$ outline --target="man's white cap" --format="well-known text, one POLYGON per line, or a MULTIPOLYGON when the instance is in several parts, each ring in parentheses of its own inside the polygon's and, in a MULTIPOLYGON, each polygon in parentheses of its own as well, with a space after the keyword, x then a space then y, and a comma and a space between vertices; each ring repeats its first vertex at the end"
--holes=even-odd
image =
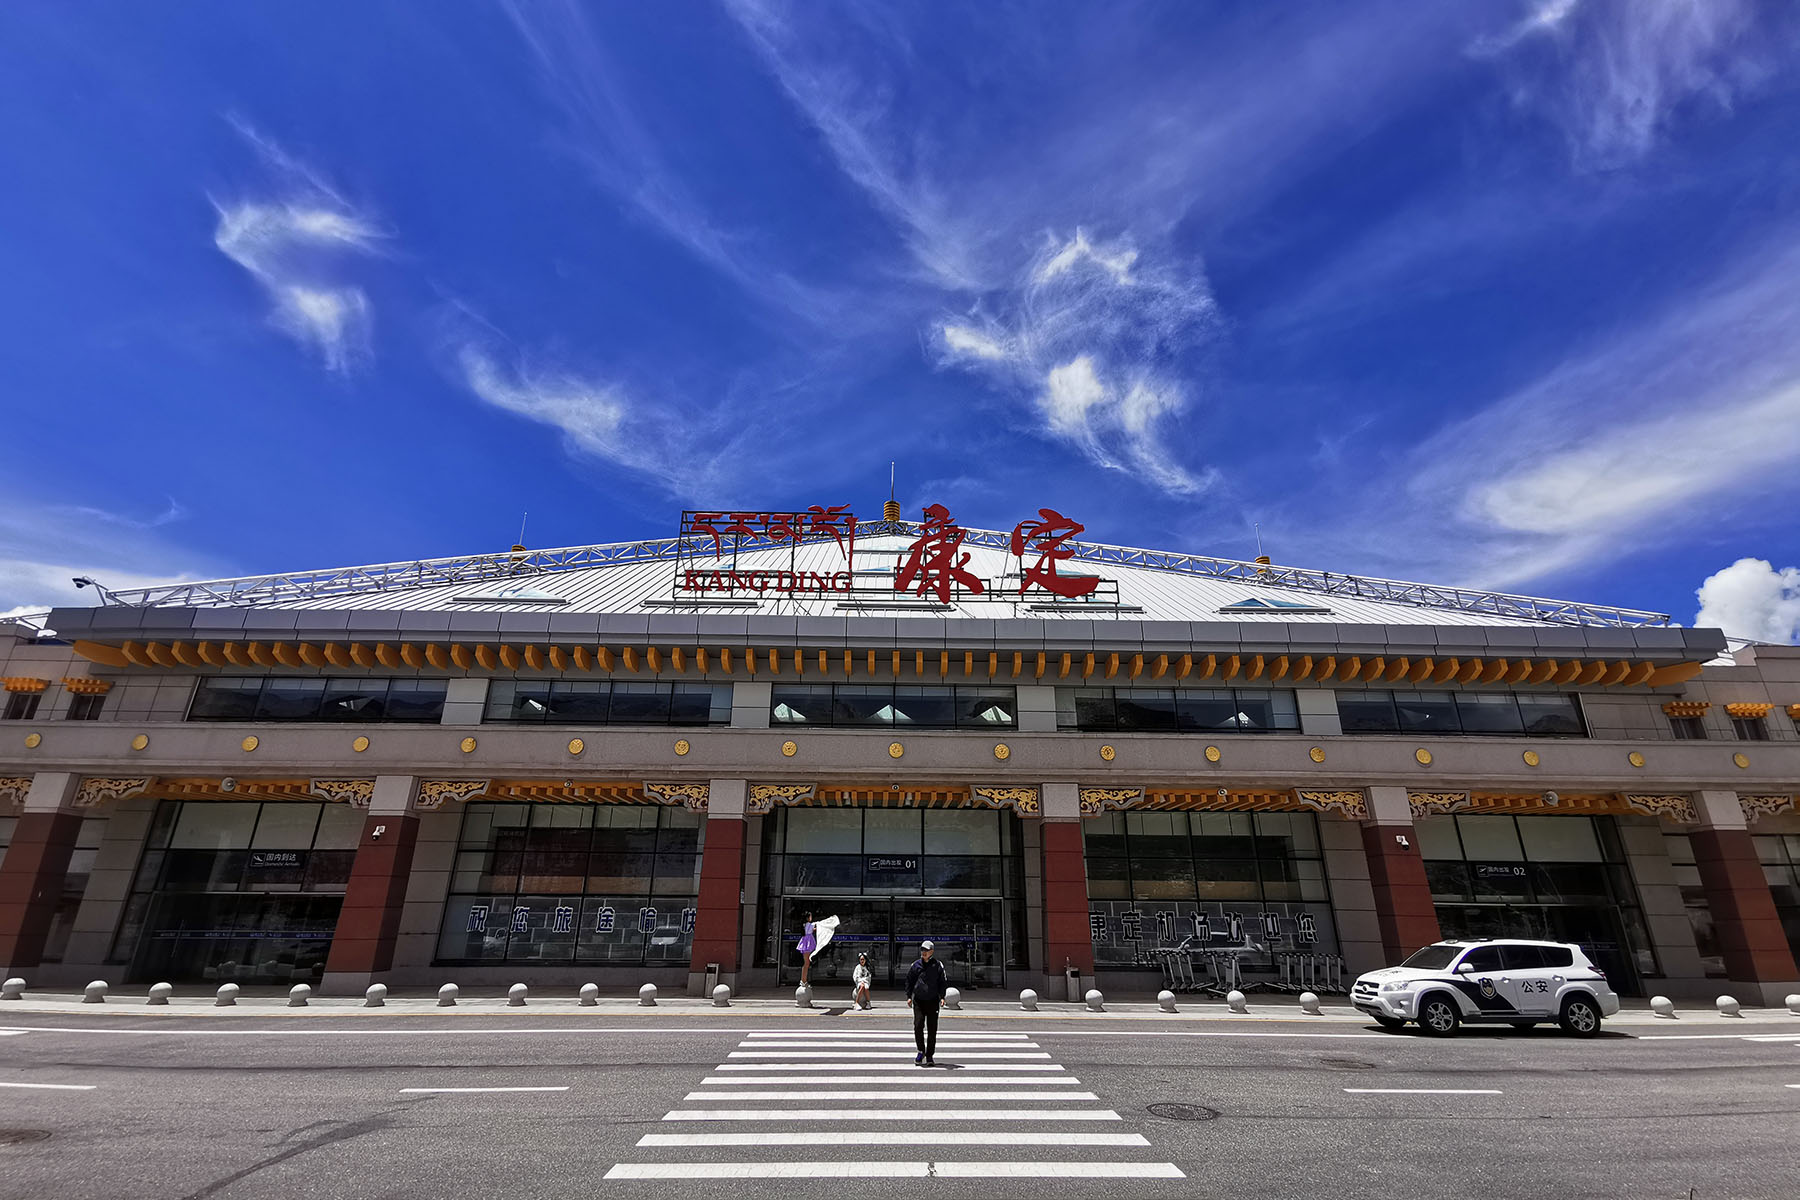
POLYGON ((926 940, 921 943, 921 951, 929 950, 933 950, 934 946, 933 942, 929 940, 926 940))

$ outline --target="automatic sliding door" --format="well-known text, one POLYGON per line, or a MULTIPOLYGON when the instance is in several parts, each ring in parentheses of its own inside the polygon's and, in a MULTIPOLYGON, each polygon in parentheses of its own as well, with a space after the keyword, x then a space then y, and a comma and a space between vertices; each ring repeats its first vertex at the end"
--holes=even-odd
POLYGON ((917 956, 920 941, 933 940, 936 957, 944 963, 950 982, 958 986, 1002 986, 1004 979, 1004 950, 1001 900, 994 899, 895 900, 893 926, 895 942, 896 981, 904 985, 904 972, 917 956))

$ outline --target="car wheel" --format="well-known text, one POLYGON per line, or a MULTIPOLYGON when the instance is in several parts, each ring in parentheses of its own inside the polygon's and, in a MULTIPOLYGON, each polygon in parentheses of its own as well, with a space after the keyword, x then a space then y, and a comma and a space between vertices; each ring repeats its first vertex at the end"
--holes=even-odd
POLYGON ((1443 1037, 1451 1036, 1456 1032, 1461 1020, 1459 1010, 1454 1001, 1446 993, 1431 993, 1420 1002, 1418 1020, 1420 1030, 1428 1036, 1443 1037))
POLYGON ((1403 1027, 1406 1023, 1404 1019, 1384 1015, 1374 1014, 1373 1018, 1382 1029, 1397 1030, 1403 1027))
POLYGON ((1573 1036, 1592 1037, 1601 1030, 1602 1015, 1597 1005, 1590 997, 1579 995, 1570 998, 1564 1003, 1558 1024, 1564 1032, 1573 1036))

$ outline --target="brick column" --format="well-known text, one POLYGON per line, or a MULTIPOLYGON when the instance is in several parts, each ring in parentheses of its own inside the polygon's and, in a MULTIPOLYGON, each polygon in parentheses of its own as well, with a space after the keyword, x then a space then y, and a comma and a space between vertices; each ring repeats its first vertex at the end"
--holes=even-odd
POLYGON ((1694 797, 1701 825, 1689 832, 1696 865, 1706 895, 1727 974, 1741 1002, 1778 1005, 1800 977, 1735 792, 1703 790, 1694 797))
POLYGON ((1094 974, 1094 955, 1088 905, 1083 834, 1079 809, 1079 790, 1076 784, 1043 784, 1041 837, 1044 946, 1043 965, 1046 998, 1063 999, 1062 981, 1065 965, 1077 968, 1086 980, 1094 974))
POLYGON ((413 807, 418 781, 410 776, 378 776, 327 960, 320 992, 327 994, 355 994, 391 968, 418 834, 418 817, 413 807))
POLYGON ((1390 964, 1395 964, 1420 947, 1438 941, 1442 937, 1412 822, 1410 805, 1404 787, 1370 787, 1367 791, 1372 819, 1362 826, 1362 835, 1384 952, 1390 964))
POLYGON ((18 819, 11 844, 0 864, 0 960, 9 974, 39 966, 50 923, 63 893, 64 879, 83 816, 72 806, 80 777, 65 773, 38 773, 33 779, 23 812, 18 819))
POLYGON ((741 901, 744 878, 746 780, 719 779, 710 781, 695 928, 692 940, 688 992, 697 995, 702 992, 708 964, 718 963, 721 981, 734 985, 740 962, 741 901))

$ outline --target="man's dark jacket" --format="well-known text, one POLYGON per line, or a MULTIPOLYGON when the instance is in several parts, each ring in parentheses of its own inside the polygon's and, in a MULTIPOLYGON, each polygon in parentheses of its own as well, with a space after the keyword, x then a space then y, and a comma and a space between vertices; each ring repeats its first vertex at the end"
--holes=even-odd
POLYGON ((906 986, 906 996, 918 1008, 935 1010, 940 1007, 948 986, 947 976, 943 963, 935 958, 928 962, 921 958, 915 961, 909 971, 906 986))

